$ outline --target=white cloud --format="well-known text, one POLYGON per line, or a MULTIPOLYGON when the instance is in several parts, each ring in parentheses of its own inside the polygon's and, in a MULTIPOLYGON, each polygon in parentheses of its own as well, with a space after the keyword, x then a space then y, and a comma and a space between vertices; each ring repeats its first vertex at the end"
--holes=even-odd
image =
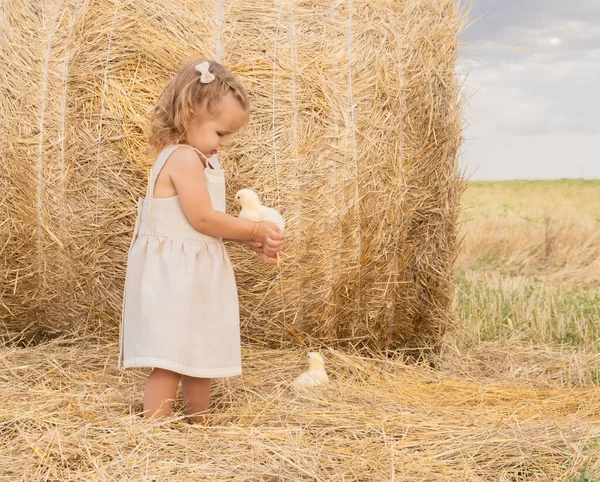
POLYGON ((499 130, 512 132, 518 135, 540 134, 546 132, 578 132, 591 133, 600 132, 600 121, 598 115, 600 108, 600 95, 589 97, 590 92, 595 89, 595 79, 600 79, 600 63, 587 63, 567 61, 554 64, 520 64, 508 63, 492 68, 480 68, 472 70, 466 82, 465 92, 470 99, 466 112, 469 123, 485 123, 497 126, 499 130))
MULTIPOLYGON (((476 39, 493 40, 498 44, 468 43, 463 47, 458 72, 469 74, 464 91, 469 101, 465 115, 470 126, 465 133, 467 139, 463 160, 469 171, 475 171, 474 178, 485 179, 578 177, 600 177, 600 93, 600 21, 600 3, 586 10, 589 3, 577 0, 566 9, 564 2, 529 0, 526 5, 509 2, 490 5, 491 19, 499 22, 478 30, 476 39), (539 3, 537 16, 533 3, 539 3), (523 49, 511 48, 505 45, 514 45, 523 49)), ((478 0, 483 4, 492 0, 478 0)))

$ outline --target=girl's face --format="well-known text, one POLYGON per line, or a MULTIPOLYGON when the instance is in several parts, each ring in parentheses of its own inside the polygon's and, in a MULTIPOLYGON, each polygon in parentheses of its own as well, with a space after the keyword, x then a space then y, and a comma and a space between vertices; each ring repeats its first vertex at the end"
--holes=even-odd
POLYGON ((219 150, 228 145, 230 136, 242 127, 247 122, 247 114, 237 99, 232 93, 227 93, 220 102, 214 115, 202 116, 199 120, 193 110, 191 121, 186 134, 186 142, 190 145, 201 151, 206 157, 210 157, 220 151, 219 150))

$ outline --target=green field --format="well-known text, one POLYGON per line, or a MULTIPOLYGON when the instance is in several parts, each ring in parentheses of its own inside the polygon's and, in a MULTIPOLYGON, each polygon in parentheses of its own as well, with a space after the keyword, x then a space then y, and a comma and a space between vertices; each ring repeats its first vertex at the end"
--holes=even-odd
POLYGON ((561 180, 546 181, 471 182, 463 198, 463 210, 461 214, 461 230, 464 237, 456 268, 457 294, 455 303, 461 332, 468 341, 502 339, 580 347, 590 350, 600 350, 600 181, 561 180))

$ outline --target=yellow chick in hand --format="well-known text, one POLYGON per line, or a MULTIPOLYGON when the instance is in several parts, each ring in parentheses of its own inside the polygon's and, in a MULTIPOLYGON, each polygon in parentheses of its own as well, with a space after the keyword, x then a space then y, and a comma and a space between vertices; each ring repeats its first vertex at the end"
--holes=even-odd
MULTIPOLYGON (((278 226, 282 235, 284 234, 285 226, 285 221, 281 215, 277 210, 262 205, 259 197, 257 193, 250 189, 242 189, 235 194, 235 202, 241 205, 241 210, 239 214, 239 218, 258 222, 263 221, 270 222, 278 226)), ((277 266, 279 267, 281 263, 281 258, 279 253, 277 253, 277 266)))

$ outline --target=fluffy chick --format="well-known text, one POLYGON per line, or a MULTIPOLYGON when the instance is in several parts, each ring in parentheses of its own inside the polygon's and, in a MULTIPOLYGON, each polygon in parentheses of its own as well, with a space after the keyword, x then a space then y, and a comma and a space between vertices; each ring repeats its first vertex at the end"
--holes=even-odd
POLYGON ((318 352, 311 352, 308 354, 309 366, 308 370, 302 373, 296 378, 292 384, 292 387, 297 390, 314 386, 328 384, 329 380, 324 367, 324 359, 318 352))
MULTIPOLYGON (((262 205, 258 194, 254 191, 250 189, 242 189, 235 194, 235 202, 240 204, 242 209, 239 214, 240 218, 258 222, 261 221, 265 221, 270 222, 278 226, 283 235, 285 228, 285 221, 281 215, 277 210, 262 205)), ((279 253, 277 253, 277 264, 280 265, 281 261, 279 253)))

